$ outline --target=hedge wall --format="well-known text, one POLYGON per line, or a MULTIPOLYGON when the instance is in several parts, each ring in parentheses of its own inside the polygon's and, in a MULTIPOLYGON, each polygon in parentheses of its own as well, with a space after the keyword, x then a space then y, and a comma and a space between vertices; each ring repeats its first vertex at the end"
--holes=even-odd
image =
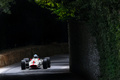
POLYGON ((99 78, 99 80, 119 80, 120 78, 120 56, 119 58, 120 54, 120 29, 119 24, 120 26, 119 17, 119 1, 115 0, 107 1, 108 0, 102 1, 98 1, 92 0, 95 2, 91 2, 91 3, 90 20, 89 20, 91 27, 91 33, 96 37, 97 41, 97 45, 98 45, 97 47, 100 53, 100 70, 101 74, 99 78))

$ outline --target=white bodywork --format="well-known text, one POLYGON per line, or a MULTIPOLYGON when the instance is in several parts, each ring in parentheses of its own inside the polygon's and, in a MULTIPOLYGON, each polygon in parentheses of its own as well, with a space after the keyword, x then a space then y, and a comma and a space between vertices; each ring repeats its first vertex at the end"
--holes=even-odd
POLYGON ((43 60, 43 59, 38 58, 34 58, 30 60, 29 64, 29 68, 40 68, 42 66, 43 60))

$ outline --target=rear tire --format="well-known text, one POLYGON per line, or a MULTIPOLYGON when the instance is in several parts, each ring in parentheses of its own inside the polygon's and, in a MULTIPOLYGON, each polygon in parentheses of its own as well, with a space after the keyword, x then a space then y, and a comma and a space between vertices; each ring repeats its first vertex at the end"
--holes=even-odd
POLYGON ((25 60, 21 60, 21 70, 25 70, 26 68, 25 60))
POLYGON ((47 69, 48 65, 46 57, 44 60, 43 58, 43 69, 47 69))
POLYGON ((25 60, 26 64, 26 68, 29 68, 29 63, 30 59, 29 58, 25 58, 22 60, 25 60))
POLYGON ((26 60, 24 61, 28 62, 31 60, 29 58, 25 58, 22 60, 26 60))
POLYGON ((50 57, 44 57, 47 59, 48 67, 49 69, 51 66, 51 64, 50 57))

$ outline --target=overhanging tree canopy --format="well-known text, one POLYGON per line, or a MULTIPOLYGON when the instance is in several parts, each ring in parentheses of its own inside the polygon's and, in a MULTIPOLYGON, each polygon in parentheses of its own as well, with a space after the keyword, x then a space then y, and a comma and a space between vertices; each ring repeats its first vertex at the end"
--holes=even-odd
POLYGON ((0 8, 2 12, 9 13, 10 15, 11 12, 9 8, 12 6, 10 5, 12 1, 13 4, 14 2, 14 0, 0 0, 0 8))

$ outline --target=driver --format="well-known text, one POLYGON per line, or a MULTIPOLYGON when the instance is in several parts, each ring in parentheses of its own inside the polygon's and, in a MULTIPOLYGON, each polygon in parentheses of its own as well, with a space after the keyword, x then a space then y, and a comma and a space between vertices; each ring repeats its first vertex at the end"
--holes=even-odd
POLYGON ((35 53, 33 58, 38 58, 40 57, 36 54, 35 53))

